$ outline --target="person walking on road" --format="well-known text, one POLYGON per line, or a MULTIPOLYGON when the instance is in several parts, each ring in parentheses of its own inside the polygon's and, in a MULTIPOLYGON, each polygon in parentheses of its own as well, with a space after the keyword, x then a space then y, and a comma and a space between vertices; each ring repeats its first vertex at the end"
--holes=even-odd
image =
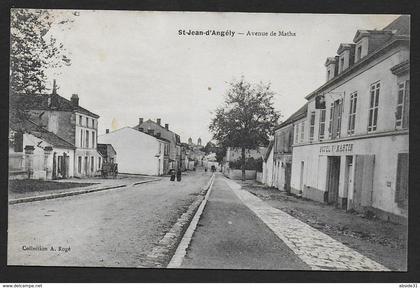
POLYGON ((178 169, 176 174, 177 178, 177 181, 180 182, 181 180, 181 169, 178 169))

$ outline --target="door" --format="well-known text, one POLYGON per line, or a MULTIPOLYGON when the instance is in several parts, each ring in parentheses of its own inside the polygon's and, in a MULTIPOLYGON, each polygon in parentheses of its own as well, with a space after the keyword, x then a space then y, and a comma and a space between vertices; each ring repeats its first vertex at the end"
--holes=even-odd
POLYGON ((84 165, 85 163, 84 168, 84 174, 87 175, 88 175, 88 158, 89 157, 85 156, 85 160, 84 165))
POLYGON ((300 184, 299 186, 300 192, 302 195, 303 189, 303 183, 304 167, 304 161, 301 161, 300 179, 300 184))
POLYGON ((362 211, 364 207, 370 207, 372 203, 373 184, 374 170, 374 166, 375 164, 374 159, 374 155, 356 155, 354 163, 354 174, 353 205, 352 205, 355 210, 362 211))
POLYGON ((353 156, 346 156, 346 173, 345 188, 345 192, 343 197, 344 202, 342 204, 342 208, 348 209, 348 201, 353 198, 353 187, 354 182, 353 178, 354 174, 353 163, 353 156))
POLYGON ((328 193, 328 198, 327 202, 331 204, 337 203, 338 201, 339 184, 340 168, 340 157, 338 156, 328 156, 328 177, 327 181, 328 185, 327 189, 328 193))
POLYGON ((284 188, 286 192, 290 193, 290 189, 291 175, 291 163, 286 163, 285 170, 285 186, 284 188))

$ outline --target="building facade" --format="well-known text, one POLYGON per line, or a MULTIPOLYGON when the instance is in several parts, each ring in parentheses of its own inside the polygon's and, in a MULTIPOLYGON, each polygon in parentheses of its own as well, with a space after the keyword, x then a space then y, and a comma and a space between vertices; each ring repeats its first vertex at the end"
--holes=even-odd
POLYGON ((306 97, 308 101, 307 116, 299 122, 295 122, 291 187, 291 192, 314 200, 331 203, 348 210, 353 209, 357 211, 372 211, 380 217, 400 221, 407 217, 408 182, 409 128, 408 118, 409 105, 409 17, 400 17, 382 30, 358 30, 351 44, 341 44, 335 57, 328 58, 325 64, 327 69, 327 82, 306 97))
POLYGON ((74 159, 75 146, 31 121, 27 119, 22 119, 19 121, 12 120, 9 124, 9 179, 35 179, 50 180, 68 178, 73 177, 74 173, 73 167, 74 159))
POLYGON ((180 136, 174 132, 169 129, 169 124, 165 124, 165 127, 161 126, 161 119, 157 118, 155 122, 150 119, 143 121, 143 118, 139 118, 139 122, 138 125, 134 126, 133 129, 150 134, 159 135, 159 137, 168 141, 169 141, 168 155, 164 160, 164 165, 163 163, 164 171, 165 175, 172 169, 177 169, 182 165, 181 156, 181 145, 180 136))
POLYGON ((111 144, 118 156, 118 169, 119 173, 139 174, 160 176, 164 174, 164 161, 169 151, 169 141, 137 130, 129 127, 125 127, 99 136, 99 142, 104 143, 111 144))
MULTIPOLYGON (((96 175, 101 156, 96 150, 97 144, 97 136, 98 120, 99 116, 79 106, 79 98, 77 94, 73 94, 70 100, 58 95, 54 88, 52 94, 20 94, 12 95, 11 100, 11 104, 26 112, 31 121, 75 146, 75 151, 74 160, 69 163, 72 174, 76 177, 90 177, 96 175)), ((55 159, 56 162, 60 160, 55 159)))

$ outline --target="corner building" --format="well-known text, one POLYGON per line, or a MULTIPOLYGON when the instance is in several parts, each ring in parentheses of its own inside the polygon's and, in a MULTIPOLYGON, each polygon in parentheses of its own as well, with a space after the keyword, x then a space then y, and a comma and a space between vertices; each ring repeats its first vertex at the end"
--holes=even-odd
POLYGON ((407 215, 408 193, 409 113, 409 16, 401 16, 382 30, 358 30, 352 43, 342 43, 339 47, 337 56, 328 58, 325 64, 327 71, 327 82, 307 96, 308 104, 307 116, 302 123, 295 123, 294 132, 300 137, 294 137, 292 168, 291 192, 313 200, 334 204, 348 210, 352 209, 362 212, 371 211, 380 218, 397 222, 405 221, 407 215))

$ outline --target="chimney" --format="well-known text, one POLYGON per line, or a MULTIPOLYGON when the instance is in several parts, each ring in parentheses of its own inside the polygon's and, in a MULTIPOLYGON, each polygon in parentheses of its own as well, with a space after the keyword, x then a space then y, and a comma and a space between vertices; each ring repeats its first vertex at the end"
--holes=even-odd
POLYGON ((157 121, 156 121, 158 125, 161 125, 161 118, 157 118, 157 121))
POLYGON ((56 79, 53 79, 53 83, 52 94, 57 94, 56 79))
POLYGON ((143 118, 139 118, 139 124, 140 126, 143 122, 143 118))
POLYGON ((109 129, 106 129, 106 134, 110 133, 109 132, 109 129))
POLYGON ((165 124, 165 129, 168 130, 169 130, 169 124, 165 124))
POLYGON ((76 107, 79 106, 79 99, 78 94, 72 94, 71 99, 71 101, 72 105, 76 107))

